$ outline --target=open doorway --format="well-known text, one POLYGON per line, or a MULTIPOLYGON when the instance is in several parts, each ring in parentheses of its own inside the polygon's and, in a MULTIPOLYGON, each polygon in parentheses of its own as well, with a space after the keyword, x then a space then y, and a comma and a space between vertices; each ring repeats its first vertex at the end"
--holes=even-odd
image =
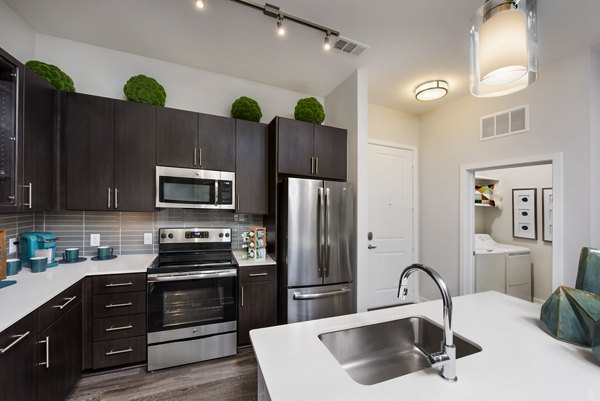
POLYGON ((475 255, 475 292, 494 290, 532 302, 543 303, 552 293, 552 214, 553 209, 552 182, 552 164, 547 164, 480 171, 475 171, 475 235, 474 239, 475 255))
MULTIPOLYGON (((563 230, 562 217, 562 153, 533 156, 518 159, 490 162, 461 166, 460 233, 460 295, 475 293, 482 288, 477 289, 477 273, 476 269, 477 255, 475 243, 475 233, 488 234, 497 243, 514 246, 513 250, 523 251, 529 248, 529 257, 534 249, 546 249, 545 256, 538 255, 531 265, 531 283, 527 284, 522 278, 513 283, 526 290, 528 284, 531 289, 531 301, 542 302, 562 281, 563 230), (502 208, 477 211, 486 208, 474 206, 479 197, 475 195, 475 186, 478 179, 480 183, 492 183, 496 181, 500 189, 502 208), (548 227, 544 236, 544 206, 542 200, 547 188, 552 188, 552 242, 544 241, 544 237, 548 240, 548 227), (551 181, 546 177, 526 185, 526 178, 521 176, 525 171, 518 168, 537 167, 531 171, 551 173, 551 181), (513 198, 518 204, 521 194, 530 204, 532 194, 536 197, 535 210, 516 206, 513 210, 513 198), (515 214, 522 210, 526 210, 528 216, 534 218, 529 221, 518 219, 515 214), (483 212, 491 212, 487 217, 483 212), (549 272, 547 264, 552 265, 549 272), (513 195, 513 189, 518 190, 513 195), (513 228, 513 221, 517 222, 513 228), (536 268, 538 275, 536 279, 536 268)), ((506 261, 507 251, 503 258, 497 257, 495 262, 506 261)), ((527 258, 520 258, 521 266, 527 264, 527 258)), ((520 293, 522 298, 527 298, 527 294, 520 293)), ((515 255, 528 252, 514 252, 515 255)), ((503 288, 507 289, 505 280, 503 288)))

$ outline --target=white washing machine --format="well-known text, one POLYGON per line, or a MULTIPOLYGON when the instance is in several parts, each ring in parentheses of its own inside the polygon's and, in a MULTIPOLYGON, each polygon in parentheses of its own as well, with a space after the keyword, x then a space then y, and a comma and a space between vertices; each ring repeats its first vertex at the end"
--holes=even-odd
POLYGON ((532 269, 530 252, 529 248, 498 243, 487 234, 475 234, 475 292, 496 291, 520 298, 532 302, 532 269))

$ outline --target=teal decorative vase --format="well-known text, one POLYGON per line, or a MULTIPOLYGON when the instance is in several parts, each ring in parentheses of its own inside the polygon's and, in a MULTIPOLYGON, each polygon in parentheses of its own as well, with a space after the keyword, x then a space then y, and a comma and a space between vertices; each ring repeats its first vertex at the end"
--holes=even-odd
MULTIPOLYGON (((542 306, 540 318, 542 329, 551 336, 559 340, 568 342, 583 346, 591 346, 595 336, 600 335, 600 328, 596 331, 594 327, 600 327, 600 300, 600 296, 584 291, 563 286, 560 286, 542 306)), ((595 355, 600 359, 600 339, 598 339, 598 354, 595 355)))
POLYGON ((600 295, 600 250, 584 247, 581 251, 576 282, 576 288, 578 289, 587 291, 595 294, 600 295))

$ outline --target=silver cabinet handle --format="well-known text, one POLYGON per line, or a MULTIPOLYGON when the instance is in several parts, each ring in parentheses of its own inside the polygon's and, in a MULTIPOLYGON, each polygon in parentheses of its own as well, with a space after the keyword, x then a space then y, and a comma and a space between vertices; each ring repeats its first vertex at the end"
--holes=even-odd
POLYGON ((240 193, 236 194, 236 210, 238 210, 239 212, 240 206, 240 199, 239 194, 240 193))
POLYGON ((314 157, 311 157, 311 175, 314 174, 314 157))
POLYGON ((46 335, 45 340, 42 340, 38 342, 41 344, 45 344, 46 348, 46 360, 47 361, 38 363, 39 366, 45 366, 47 370, 50 366, 50 337, 46 335))
POLYGON ((115 209, 118 209, 119 205, 118 200, 118 188, 115 188, 114 191, 115 205, 115 209))
POLYGON ((131 286, 134 284, 131 282, 125 282, 123 283, 114 283, 106 284, 105 287, 107 288, 118 287, 131 286))
POLYGON ((29 203, 25 203, 24 206, 28 206, 31 210, 32 208, 32 195, 33 187, 32 189, 32 184, 31 182, 27 185, 22 186, 29 189, 29 203))
POLYGON ((128 353, 133 351, 133 348, 129 347, 128 349, 114 351, 112 350, 104 354, 107 356, 109 356, 121 354, 128 353))
POLYGON ((315 174, 318 175, 319 173, 319 158, 317 157, 315 157, 315 174))
POLYGON ((197 166, 197 148, 195 147, 194 146, 193 153, 194 151, 193 156, 193 165, 196 166, 197 166))
POLYGON ((127 326, 113 327, 112 326, 104 330, 107 332, 111 332, 125 330, 132 329, 133 327, 133 325, 129 324, 127 326))
POLYGON ((264 272, 260 273, 251 273, 250 272, 249 277, 261 277, 268 276, 268 273, 267 272, 264 272))
POLYGON ((202 148, 198 148, 198 166, 202 167, 202 148))
POLYGON ((296 300, 311 300, 324 298, 337 296, 342 295, 351 291, 350 289, 346 288, 342 288, 342 289, 330 292, 311 294, 303 294, 299 292, 294 292, 293 299, 296 300))
POLYGON ((125 307, 131 306, 134 304, 131 302, 126 302, 128 303, 112 304, 112 303, 105 306, 105 308, 110 309, 110 308, 114 308, 125 307))
POLYGON ((18 343, 30 334, 30 331, 27 331, 26 333, 19 335, 12 336, 16 339, 11 343, 6 347, 1 349, 0 350, 0 354, 3 354, 9 350, 18 343))
POLYGON ((59 308, 57 309, 63 310, 66 306, 77 298, 77 296, 74 296, 70 298, 64 298, 67 302, 62 305, 55 305, 54 308, 59 308))
POLYGON ((244 286, 241 286, 241 305, 243 308, 244 304, 244 286))
POLYGON ((368 245, 368 249, 376 249, 377 247, 378 246, 374 246, 370 244, 368 245))
POLYGON ((112 207, 111 202, 111 188, 108 188, 107 191, 107 200, 108 198, 107 204, 107 208, 110 209, 112 207))

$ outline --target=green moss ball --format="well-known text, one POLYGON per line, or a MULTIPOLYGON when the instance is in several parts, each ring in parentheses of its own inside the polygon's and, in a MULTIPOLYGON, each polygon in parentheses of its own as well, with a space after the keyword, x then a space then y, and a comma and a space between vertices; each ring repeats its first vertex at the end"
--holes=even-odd
POLYGON ((166 100, 166 92, 164 87, 153 78, 141 74, 132 77, 127 81, 123 88, 126 98, 130 101, 161 106, 165 106, 166 100))
POLYGON ((313 97, 308 98, 300 99, 297 104, 295 110, 294 116, 296 120, 299 120, 318 124, 322 124, 325 118, 324 109, 322 105, 317 99, 313 97))
POLYGON ((231 117, 245 120, 259 122, 262 116, 262 112, 260 107, 257 101, 251 98, 243 96, 233 102, 231 112, 231 117))
POLYGON ((24 64, 31 70, 46 80, 57 89, 67 92, 75 92, 74 84, 72 79, 58 67, 54 65, 45 63, 37 60, 30 60, 24 64))

